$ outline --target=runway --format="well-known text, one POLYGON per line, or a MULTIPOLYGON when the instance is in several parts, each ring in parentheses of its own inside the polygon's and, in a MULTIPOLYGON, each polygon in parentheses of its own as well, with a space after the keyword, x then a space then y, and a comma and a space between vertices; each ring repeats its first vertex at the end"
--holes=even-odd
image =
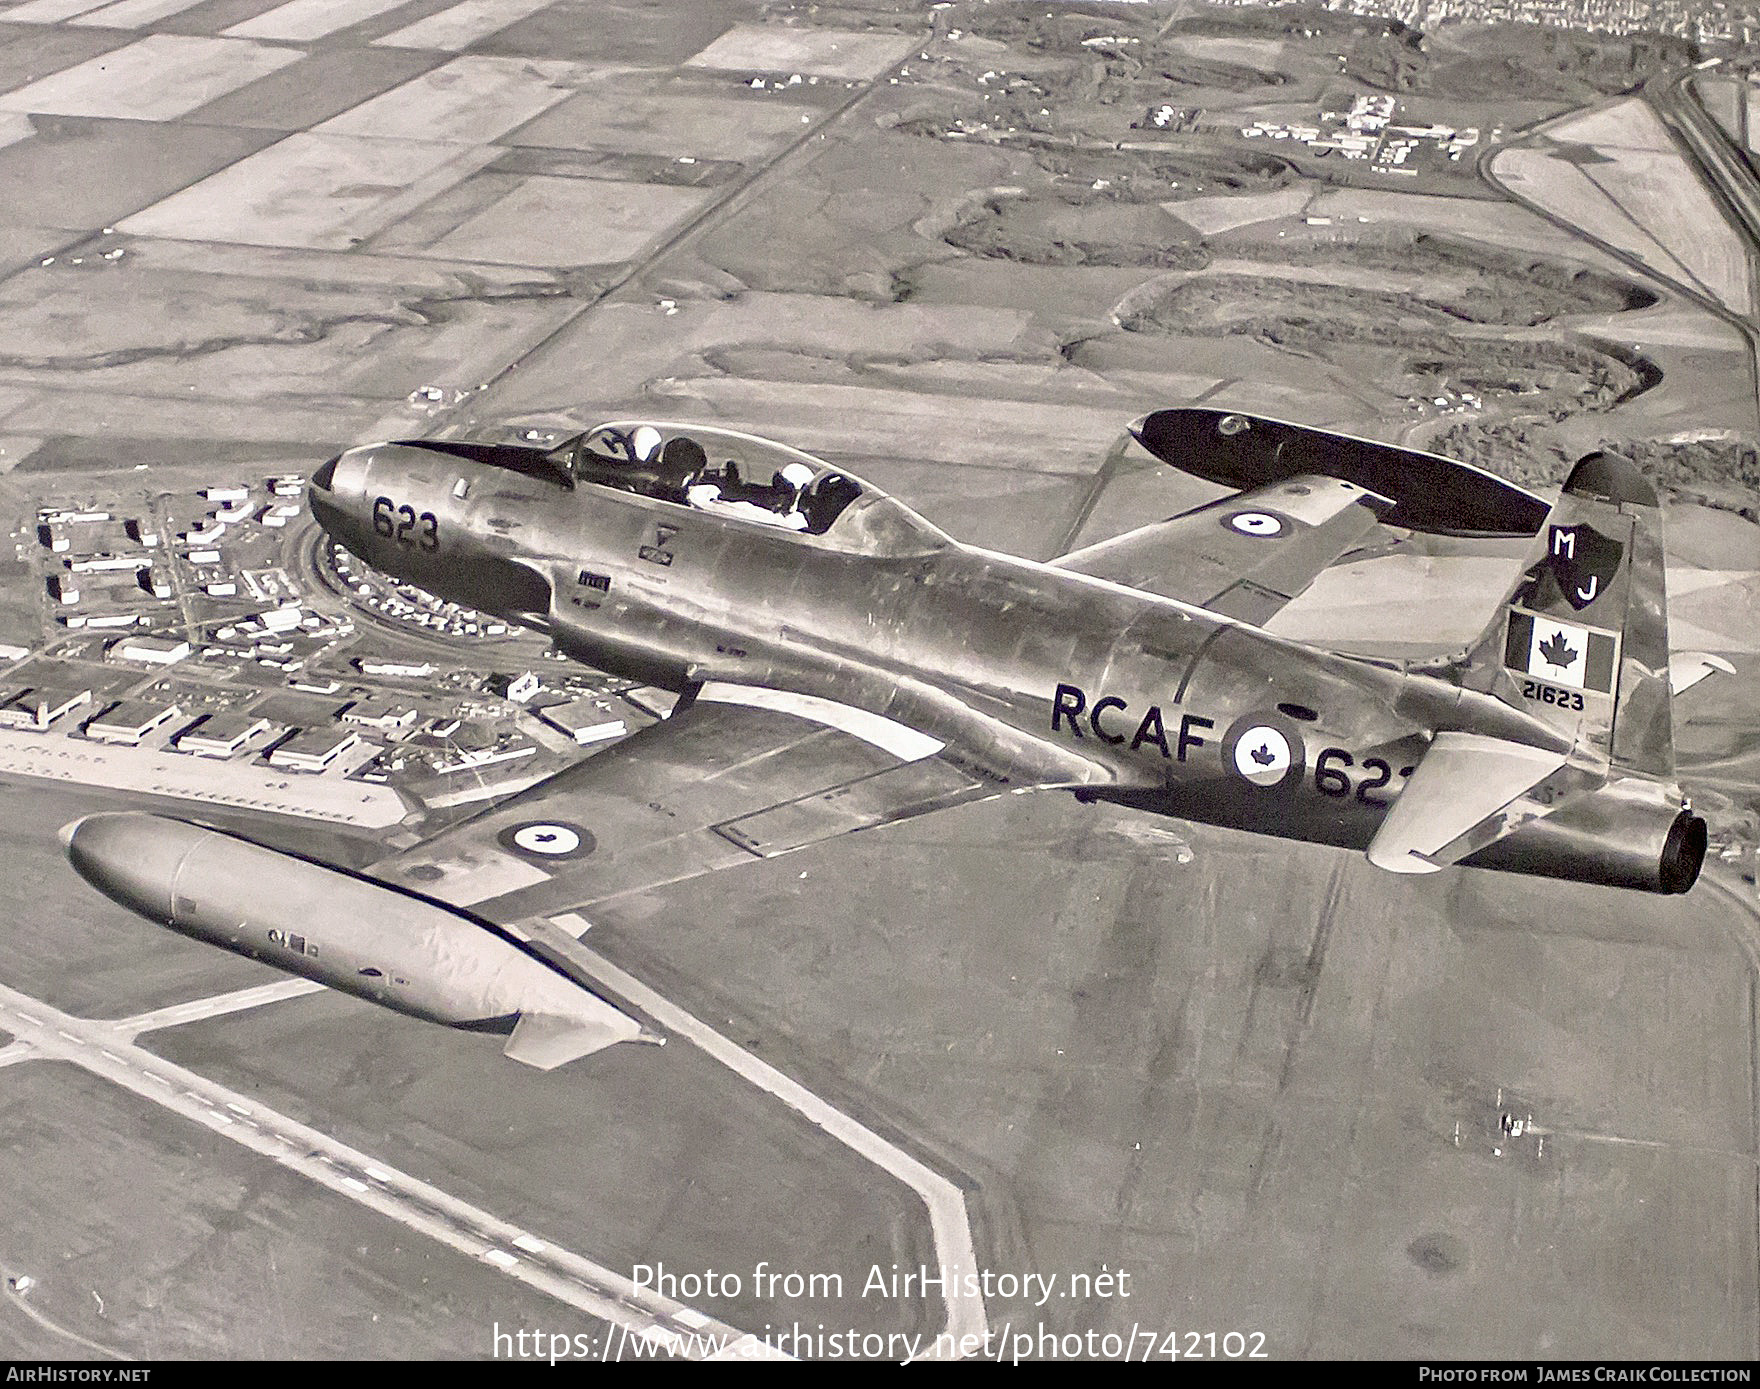
POLYGON ((683 1358, 699 1359, 748 1340, 744 1333, 682 1304, 638 1287, 629 1279, 260 1104, 235 1091, 147 1052, 131 1040, 143 1030, 263 1005, 313 990, 304 980, 205 999, 116 1022, 78 1018, 0 984, 0 1023, 17 1039, 0 1053, 0 1063, 37 1058, 67 1061, 210 1130, 412 1230, 439 1241, 575 1309, 615 1325, 683 1358))

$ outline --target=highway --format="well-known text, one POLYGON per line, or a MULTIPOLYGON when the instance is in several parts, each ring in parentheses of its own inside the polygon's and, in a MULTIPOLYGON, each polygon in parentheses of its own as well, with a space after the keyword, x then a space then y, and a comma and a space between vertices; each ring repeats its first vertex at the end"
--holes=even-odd
POLYGON ((0 1026, 16 1039, 0 1051, 0 1065, 32 1058, 64 1060, 297 1172, 324 1187, 446 1245, 625 1333, 620 1349, 636 1338, 685 1358, 703 1359, 736 1347, 746 1353, 786 1359, 739 1330, 636 1285, 627 1278, 468 1203, 241 1094, 140 1048, 133 1040, 142 1031, 261 1005, 316 989, 305 981, 288 981, 204 999, 118 1021, 81 1018, 59 1011, 16 989, 0 984, 0 1026))
MULTIPOLYGON (((1760 269, 1755 247, 1760 246, 1760 184, 1751 168, 1724 136, 1720 128, 1685 85, 1694 74, 1693 70, 1654 79, 1644 87, 1645 97, 1697 167, 1702 179, 1732 214, 1737 230, 1747 245, 1750 263, 1760 269)), ((1750 300, 1745 315, 1750 324, 1760 323, 1760 306, 1750 300)))

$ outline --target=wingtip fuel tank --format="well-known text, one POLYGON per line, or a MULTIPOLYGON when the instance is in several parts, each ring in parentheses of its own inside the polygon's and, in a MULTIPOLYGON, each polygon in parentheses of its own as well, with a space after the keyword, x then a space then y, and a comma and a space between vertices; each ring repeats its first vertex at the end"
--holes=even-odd
POLYGON ((611 1045, 643 1037, 643 1025, 524 947, 514 934, 435 901, 185 821, 135 811, 92 815, 63 827, 58 835, 74 868, 88 883, 121 906, 175 931, 410 1016, 460 1029, 509 1034, 506 1054, 545 1071, 611 1045))

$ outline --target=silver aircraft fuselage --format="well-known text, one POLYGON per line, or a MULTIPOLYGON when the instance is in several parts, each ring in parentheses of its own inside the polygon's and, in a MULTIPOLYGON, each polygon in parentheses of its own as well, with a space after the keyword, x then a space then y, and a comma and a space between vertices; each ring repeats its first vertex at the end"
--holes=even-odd
MULTIPOLYGON (((370 444, 341 455, 314 475, 310 504, 323 529, 367 564, 445 598, 543 630, 563 652, 594 667, 677 690, 712 681, 793 691, 879 715, 945 743, 943 757, 1001 787, 1049 785, 1195 821, 1360 849, 1368 844, 1436 733, 1456 729, 1564 752, 1571 742, 1543 719, 1446 680, 1321 651, 1190 605, 1078 573, 957 543, 892 498, 870 489, 821 535, 780 528, 575 476, 537 448, 421 443, 370 444)), ((1620 834, 1630 789, 1579 815, 1562 810, 1466 860, 1475 864, 1654 890, 1672 807, 1638 805, 1620 834)))

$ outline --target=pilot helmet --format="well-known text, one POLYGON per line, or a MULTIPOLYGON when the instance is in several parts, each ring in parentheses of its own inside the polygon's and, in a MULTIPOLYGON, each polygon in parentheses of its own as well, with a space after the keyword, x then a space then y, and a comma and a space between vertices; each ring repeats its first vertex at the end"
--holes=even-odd
POLYGON ((805 464, 798 462, 791 462, 778 472, 778 480, 799 492, 813 480, 814 470, 805 464))
POLYGON ((631 436, 631 447, 637 461, 644 462, 651 461, 657 454, 662 444, 662 437, 658 429, 650 425, 644 424, 637 427, 631 436))

